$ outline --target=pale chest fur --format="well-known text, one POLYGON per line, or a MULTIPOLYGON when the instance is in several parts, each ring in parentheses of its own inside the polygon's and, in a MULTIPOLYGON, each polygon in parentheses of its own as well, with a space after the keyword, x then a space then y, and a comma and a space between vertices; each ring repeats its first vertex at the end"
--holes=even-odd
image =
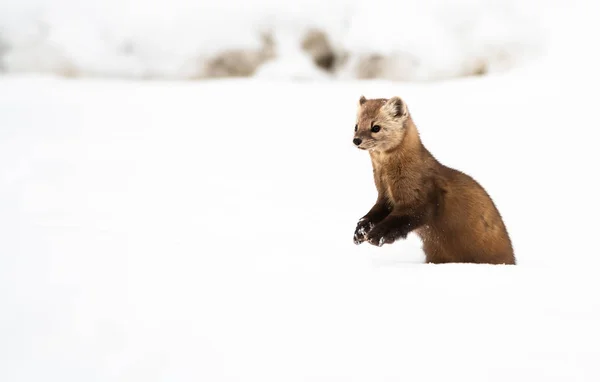
POLYGON ((376 186, 378 190, 387 200, 393 204, 411 204, 418 196, 419 188, 414 186, 419 183, 418 175, 411 171, 396 160, 384 157, 380 154, 372 154, 372 161, 376 186))
POLYGON ((395 204, 400 201, 404 197, 397 191, 395 191, 395 185, 399 183, 398 178, 400 177, 399 174, 393 174, 389 169, 383 168, 379 168, 379 170, 375 172, 376 176, 378 177, 381 184, 381 191, 385 197, 385 198, 395 204))

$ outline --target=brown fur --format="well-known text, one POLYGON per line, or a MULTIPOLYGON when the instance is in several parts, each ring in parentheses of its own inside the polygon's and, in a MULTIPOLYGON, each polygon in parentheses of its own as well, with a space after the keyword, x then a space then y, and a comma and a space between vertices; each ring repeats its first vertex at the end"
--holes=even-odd
POLYGON ((405 103, 398 97, 368 100, 361 96, 359 103, 355 137, 362 140, 358 148, 369 150, 373 167, 374 180, 378 193, 378 198, 374 206, 358 223, 354 238, 356 245, 365 241, 378 246, 403 238, 414 231, 421 237, 427 263, 467 262, 471 263, 516 264, 510 239, 500 214, 487 192, 475 180, 463 173, 445 166, 438 162, 423 145, 405 103), (381 126, 380 132, 370 132, 373 125, 381 126))

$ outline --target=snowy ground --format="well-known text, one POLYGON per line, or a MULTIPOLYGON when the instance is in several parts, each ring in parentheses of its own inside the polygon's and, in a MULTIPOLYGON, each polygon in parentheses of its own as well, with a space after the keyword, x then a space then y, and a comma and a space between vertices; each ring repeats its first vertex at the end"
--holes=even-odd
POLYGON ((597 232, 598 114, 594 99, 585 100, 584 91, 599 84, 588 75, 567 77, 551 64, 502 76, 425 85, 395 84, 381 82, 295 83, 252 80, 191 83, 72 81, 30 77, 0 79, 0 381, 392 381, 596 381, 600 379, 600 315, 597 232), (351 147, 355 108, 360 93, 369 97, 399 95, 406 99, 427 147, 444 163, 470 173, 488 189, 504 217, 515 246, 518 266, 454 265, 426 266, 416 237, 387 247, 356 246, 351 242, 356 220, 370 208, 375 196, 367 154, 351 147))

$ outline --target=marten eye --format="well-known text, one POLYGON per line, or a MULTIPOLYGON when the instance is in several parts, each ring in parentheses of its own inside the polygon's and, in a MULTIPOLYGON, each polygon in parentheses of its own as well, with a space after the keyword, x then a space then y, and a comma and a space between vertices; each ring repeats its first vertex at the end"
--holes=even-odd
POLYGON ((354 130, 356 132, 358 130, 358 126, 356 123, 354 130))
POLYGON ((374 125, 373 127, 372 125, 371 131, 374 133, 376 133, 380 131, 381 129, 382 128, 378 125, 374 125))

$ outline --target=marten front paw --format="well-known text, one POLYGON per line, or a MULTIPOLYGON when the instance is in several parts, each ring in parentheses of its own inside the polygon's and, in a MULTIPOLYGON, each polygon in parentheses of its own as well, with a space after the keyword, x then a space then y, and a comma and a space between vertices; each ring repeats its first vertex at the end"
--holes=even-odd
POLYGON ((394 242, 399 239, 403 239, 407 237, 407 232, 403 227, 399 227, 391 225, 386 223, 382 223, 374 227, 368 234, 366 239, 370 244, 381 247, 384 244, 390 244, 394 242))
POLYGON ((354 242, 357 246, 358 245, 367 240, 367 236, 374 226, 374 224, 367 218, 363 218, 361 219, 360 219, 357 225, 354 235, 354 242))

